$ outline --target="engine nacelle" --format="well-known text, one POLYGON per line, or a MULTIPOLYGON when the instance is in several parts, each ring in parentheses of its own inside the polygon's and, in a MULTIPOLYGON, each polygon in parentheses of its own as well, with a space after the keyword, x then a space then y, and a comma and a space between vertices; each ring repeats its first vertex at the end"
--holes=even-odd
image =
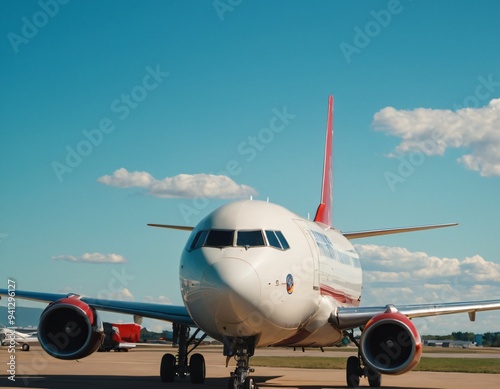
POLYGON ((71 360, 85 357, 96 351, 100 346, 104 338, 104 334, 102 322, 94 309, 84 302, 75 297, 64 298, 52 303, 43 311, 38 328, 38 338, 43 349, 52 356, 59 359, 71 360))
POLYGON ((396 311, 383 313, 372 318, 366 325, 362 334, 360 344, 360 348, 365 364, 371 368, 381 373, 395 375, 402 374, 411 370, 419 363, 422 352, 422 346, 420 336, 417 330, 411 321, 404 315, 396 311))

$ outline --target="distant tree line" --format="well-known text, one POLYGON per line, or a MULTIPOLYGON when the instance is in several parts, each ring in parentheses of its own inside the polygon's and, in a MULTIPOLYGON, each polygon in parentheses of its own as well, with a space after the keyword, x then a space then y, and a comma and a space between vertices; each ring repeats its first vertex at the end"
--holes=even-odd
MULTIPOLYGON (((476 334, 471 332, 463 332, 459 331, 457 332, 453 332, 449 335, 426 335, 422 336, 422 340, 450 340, 465 341, 476 342, 476 334)), ((500 347, 500 332, 488 332, 483 334, 482 333, 482 338, 483 346, 488 347, 500 347)))
POLYGON ((157 341, 161 339, 171 339, 172 335, 172 332, 166 330, 160 333, 147 330, 144 326, 144 328, 142 328, 140 333, 141 335, 141 341, 145 342, 152 341, 157 341))
POLYGON ((500 332, 497 332, 493 333, 490 332, 483 334, 483 346, 492 347, 500 347, 500 332))

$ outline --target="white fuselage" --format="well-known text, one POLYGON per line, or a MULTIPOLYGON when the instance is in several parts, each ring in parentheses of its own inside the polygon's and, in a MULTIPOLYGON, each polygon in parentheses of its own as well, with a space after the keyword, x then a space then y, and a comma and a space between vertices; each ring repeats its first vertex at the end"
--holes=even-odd
POLYGON ((200 222, 193 231, 181 256, 180 271, 181 291, 185 305, 196 324, 213 338, 255 336, 256 345, 325 346, 337 343, 342 337, 341 332, 328 323, 329 316, 338 306, 358 306, 361 298, 362 274, 358 254, 348 240, 338 231, 328 226, 306 220, 280 206, 271 203, 247 200, 231 203, 220 207, 200 222))

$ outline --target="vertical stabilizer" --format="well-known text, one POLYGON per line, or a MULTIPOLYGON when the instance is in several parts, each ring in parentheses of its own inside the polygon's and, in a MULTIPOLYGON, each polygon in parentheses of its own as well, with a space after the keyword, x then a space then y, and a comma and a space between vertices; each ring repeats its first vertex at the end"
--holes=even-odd
POLYGON ((333 96, 330 94, 328 102, 328 107, 326 135, 324 159, 323 176, 322 182, 321 201, 316 213, 314 221, 316 222, 320 222, 327 225, 332 226, 332 207, 333 187, 332 164, 333 131, 333 96))

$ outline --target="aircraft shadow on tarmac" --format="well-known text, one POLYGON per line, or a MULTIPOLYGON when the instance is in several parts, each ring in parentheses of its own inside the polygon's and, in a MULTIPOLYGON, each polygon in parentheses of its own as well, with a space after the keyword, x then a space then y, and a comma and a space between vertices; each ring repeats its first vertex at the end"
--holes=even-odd
MULTIPOLYGON (((196 385, 191 383, 189 378, 183 379, 178 379, 173 383, 162 383, 157 376, 114 376, 92 375, 55 375, 35 376, 16 376, 16 382, 9 381, 4 374, 0 378, 0 388, 20 387, 27 388, 76 389, 96 388, 111 389, 115 388, 126 389, 135 389, 145 387, 153 389, 175 389, 180 388, 185 389, 190 388, 194 389, 223 388, 227 388, 228 377, 206 378, 204 385, 196 385)), ((296 387, 299 389, 335 389, 346 388, 346 385, 320 385, 314 384, 308 385, 300 384, 296 386, 288 381, 283 383, 273 382, 268 382, 283 376, 252 376, 259 387, 264 388, 296 387)), ((397 386, 382 387, 382 388, 399 389, 407 389, 397 386)), ((429 389, 427 388, 411 388, 414 389, 429 389)), ((361 387, 368 387, 368 385, 362 385, 361 387)))

